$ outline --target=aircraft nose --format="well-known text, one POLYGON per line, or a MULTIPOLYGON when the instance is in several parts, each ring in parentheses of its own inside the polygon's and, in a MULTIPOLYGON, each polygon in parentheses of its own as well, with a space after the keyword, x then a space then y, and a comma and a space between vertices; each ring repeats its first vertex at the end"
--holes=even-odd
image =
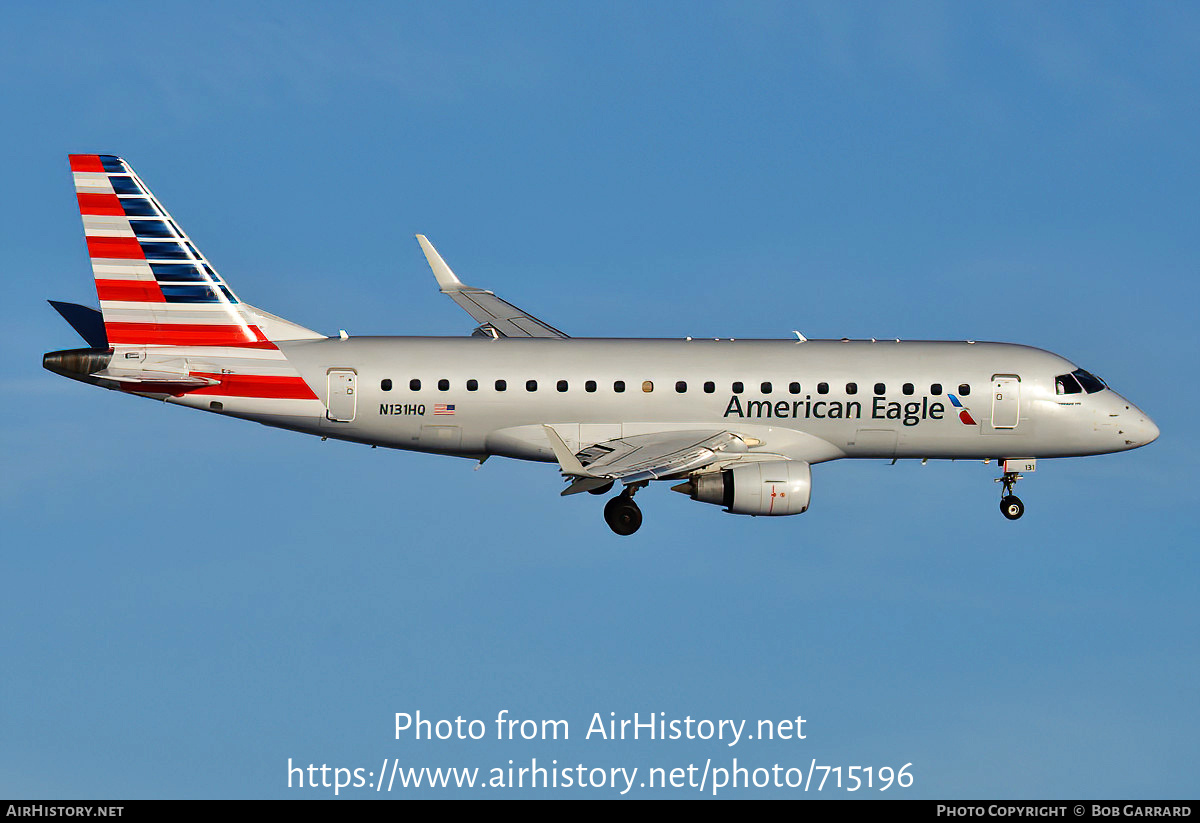
POLYGON ((1143 445, 1148 444, 1154 441, 1159 437, 1160 431, 1156 424, 1147 416, 1145 416, 1142 425, 1144 429, 1142 443, 1143 445))
POLYGON ((1149 416, 1136 407, 1130 407, 1132 418, 1128 426, 1128 434, 1134 447, 1143 446, 1155 441, 1159 437, 1160 431, 1158 427, 1149 416))

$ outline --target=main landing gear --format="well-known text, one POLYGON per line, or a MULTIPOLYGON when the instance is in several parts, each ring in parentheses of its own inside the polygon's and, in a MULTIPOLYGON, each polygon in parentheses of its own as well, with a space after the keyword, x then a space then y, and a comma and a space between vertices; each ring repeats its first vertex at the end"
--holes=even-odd
POLYGON ((633 499, 633 494, 642 484, 629 484, 621 493, 609 500, 604 509, 604 518, 611 530, 618 535, 627 536, 634 534, 640 527, 642 523, 642 514, 640 509, 633 499))
POLYGON ((996 478, 995 482, 1003 483, 1003 494, 1000 504, 1000 510, 1005 517, 1010 520, 1017 520, 1023 515, 1025 508, 1023 502, 1013 494, 1014 485, 1023 476, 1016 472, 1005 472, 1001 478, 996 478))

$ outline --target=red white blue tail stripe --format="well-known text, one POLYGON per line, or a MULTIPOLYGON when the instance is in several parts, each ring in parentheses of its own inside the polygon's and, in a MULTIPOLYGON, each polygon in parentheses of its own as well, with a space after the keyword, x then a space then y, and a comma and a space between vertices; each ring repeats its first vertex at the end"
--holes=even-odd
POLYGON ((121 158, 109 155, 70 155, 70 162, 106 331, 111 345, 270 346, 264 332, 246 316, 237 297, 134 171, 121 158))
POLYGON ((139 373, 176 373, 205 380, 165 382, 155 389, 153 380, 132 380, 120 388, 141 393, 169 394, 174 402, 234 412, 269 411, 281 414, 311 414, 319 398, 272 341, 324 337, 243 303, 126 161, 113 155, 80 154, 69 157, 108 343, 117 354, 113 361, 114 379, 137 378, 139 373))

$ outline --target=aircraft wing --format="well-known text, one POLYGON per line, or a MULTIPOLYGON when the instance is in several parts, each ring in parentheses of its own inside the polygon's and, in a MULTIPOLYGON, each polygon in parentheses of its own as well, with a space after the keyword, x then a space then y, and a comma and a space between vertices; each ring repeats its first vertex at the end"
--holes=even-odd
POLYGON ((576 480, 561 494, 572 494, 603 486, 615 480, 626 484, 670 477, 690 472, 733 455, 744 453, 748 448, 744 438, 727 431, 675 431, 629 436, 591 445, 574 454, 552 426, 546 425, 545 429, 563 474, 576 480))
POLYGON ((432 269, 441 291, 453 300, 481 325, 475 330, 474 335, 488 337, 523 337, 568 338, 566 334, 500 298, 490 291, 470 286, 461 282, 448 266, 437 251, 424 235, 415 235, 432 269))

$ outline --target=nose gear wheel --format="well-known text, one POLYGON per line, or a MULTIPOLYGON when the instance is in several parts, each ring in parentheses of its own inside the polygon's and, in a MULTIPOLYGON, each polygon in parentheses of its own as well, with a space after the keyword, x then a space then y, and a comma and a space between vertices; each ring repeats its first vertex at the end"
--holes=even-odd
POLYGON ((1004 517, 1010 520, 1017 520, 1024 514, 1025 508, 1023 503, 1013 492, 1015 484, 1023 476, 1016 472, 1005 472, 1001 478, 996 478, 995 482, 1003 483, 1003 494, 1000 504, 1000 509, 1004 517))

